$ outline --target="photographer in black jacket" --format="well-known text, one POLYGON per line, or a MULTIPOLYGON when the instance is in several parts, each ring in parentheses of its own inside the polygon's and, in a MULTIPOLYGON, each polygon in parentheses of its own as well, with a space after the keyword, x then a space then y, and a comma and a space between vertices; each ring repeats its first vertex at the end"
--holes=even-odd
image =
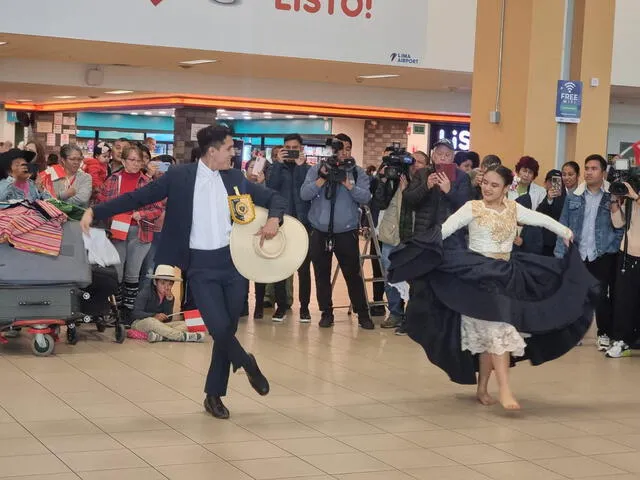
MULTIPOLYGON (((376 207, 384 212, 379 223, 378 228, 383 267, 387 270, 390 265, 389 256, 392 250, 402 242, 407 241, 413 234, 413 211, 404 197, 404 192, 416 172, 427 167, 428 157, 426 153, 419 151, 410 156, 404 150, 390 148, 385 150, 386 154, 378 173, 378 180, 372 203, 376 207)), ((397 328, 395 333, 401 335, 405 332, 402 326, 404 315, 404 304, 397 289, 385 284, 385 291, 387 296, 389 315, 381 324, 381 328, 397 328)))

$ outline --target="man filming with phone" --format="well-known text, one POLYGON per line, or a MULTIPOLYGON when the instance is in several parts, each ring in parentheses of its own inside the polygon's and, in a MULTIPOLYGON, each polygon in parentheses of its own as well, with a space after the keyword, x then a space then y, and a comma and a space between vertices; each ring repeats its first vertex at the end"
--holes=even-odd
MULTIPOLYGON (((266 186, 277 192, 287 200, 287 209, 285 213, 296 218, 306 226, 308 233, 311 229, 308 217, 310 203, 301 199, 300 191, 310 167, 306 162, 302 137, 298 134, 292 134, 285 137, 284 142, 284 147, 277 152, 277 161, 273 162, 266 180, 266 186)), ((298 271, 299 287, 299 300, 300 304, 299 319, 301 323, 309 323, 311 319, 309 307, 311 292, 311 283, 310 258, 309 254, 298 271)), ((273 322, 283 322, 289 307, 286 289, 286 279, 274 285, 276 309, 272 317, 273 322)), ((262 168, 266 165, 262 161, 262 168)), ((256 174, 263 172, 252 172, 256 174)))
MULTIPOLYGON (((471 182, 468 175, 454 164, 454 149, 452 144, 448 139, 442 138, 434 144, 431 154, 431 164, 424 169, 418 171, 404 193, 408 206, 415 211, 414 235, 424 232, 436 224, 442 224, 452 214, 468 201, 471 200, 472 194, 471 182)), ((461 245, 465 245, 464 228, 450 238, 456 238, 461 245)))

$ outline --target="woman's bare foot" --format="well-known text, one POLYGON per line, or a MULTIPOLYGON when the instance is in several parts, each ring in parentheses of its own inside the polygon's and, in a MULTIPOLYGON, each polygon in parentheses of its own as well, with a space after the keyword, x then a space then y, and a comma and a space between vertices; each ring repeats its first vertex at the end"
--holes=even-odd
POLYGON ((505 410, 520 410, 521 406, 510 391, 500 392, 500 402, 505 410))
POLYGON ((478 402, 482 404, 482 405, 489 406, 496 404, 498 402, 487 392, 478 392, 477 394, 477 398, 478 402))

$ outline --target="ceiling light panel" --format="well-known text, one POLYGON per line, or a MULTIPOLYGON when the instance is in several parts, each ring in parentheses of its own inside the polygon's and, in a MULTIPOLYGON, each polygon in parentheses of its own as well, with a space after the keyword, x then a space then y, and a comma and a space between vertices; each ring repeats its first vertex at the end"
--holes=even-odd
POLYGON ((217 60, 207 59, 201 59, 199 60, 195 60, 183 61, 179 63, 182 65, 192 65, 190 66, 215 63, 217 62, 217 60))

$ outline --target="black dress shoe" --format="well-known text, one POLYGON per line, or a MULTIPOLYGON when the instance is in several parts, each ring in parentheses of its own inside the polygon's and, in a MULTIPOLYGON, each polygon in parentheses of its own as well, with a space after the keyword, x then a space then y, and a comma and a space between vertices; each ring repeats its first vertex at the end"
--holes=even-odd
POLYGON ((258 366, 255 358, 253 354, 248 354, 250 361, 248 365, 244 367, 246 373, 248 378, 251 385, 254 389, 259 395, 264 396, 268 394, 270 389, 269 383, 265 376, 263 375, 258 366))
POLYGON ((359 320, 358 318, 359 326, 364 329, 371 330, 375 329, 375 326, 369 315, 365 314, 361 315, 359 315, 359 320))
POLYGON ((320 321, 319 322, 319 327, 322 328, 329 328, 333 326, 334 324, 334 317, 333 313, 327 312, 322 312, 320 321))
POLYGON ((230 415, 229 411, 223 403, 220 397, 213 396, 207 395, 204 401, 204 406, 206 411, 213 416, 220 419, 228 419, 230 415))

